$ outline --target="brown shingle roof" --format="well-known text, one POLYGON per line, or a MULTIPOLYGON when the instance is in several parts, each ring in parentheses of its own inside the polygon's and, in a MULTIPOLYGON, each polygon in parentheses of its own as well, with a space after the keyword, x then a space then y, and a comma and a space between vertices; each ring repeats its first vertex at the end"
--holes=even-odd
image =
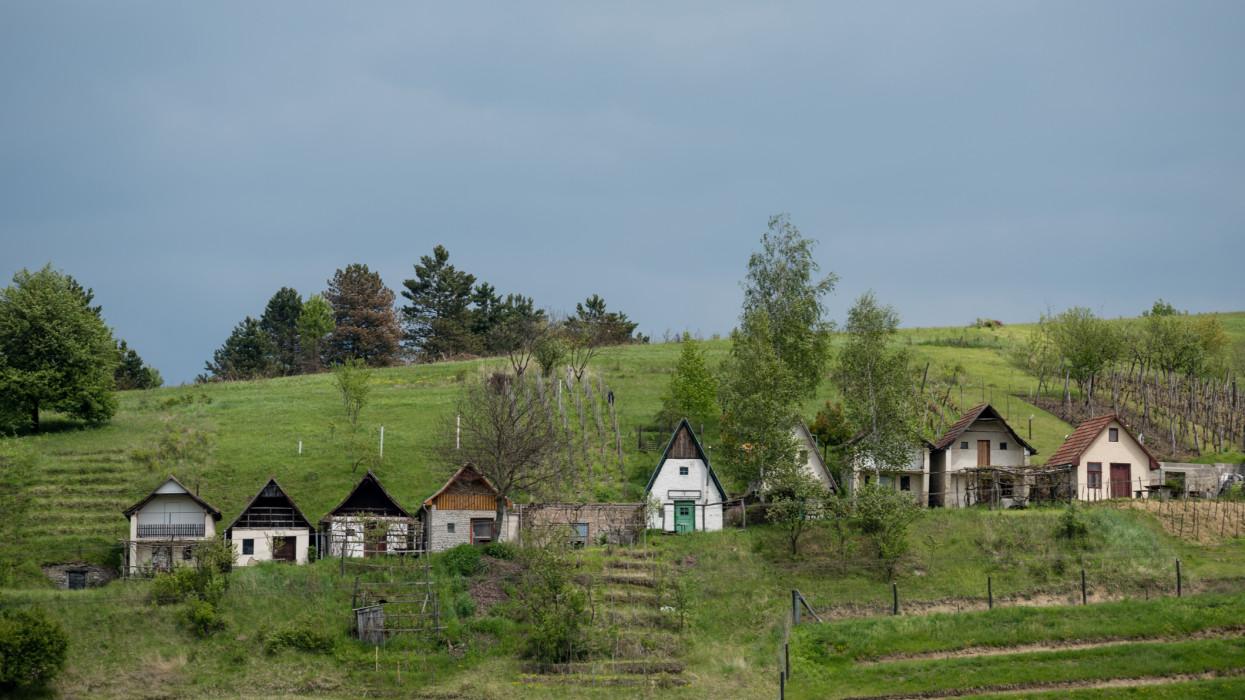
POLYGON ((1019 436, 995 409, 989 403, 982 403, 968 410, 961 418, 951 425, 938 441, 934 445, 935 450, 944 450, 956 441, 973 423, 982 418, 989 418, 996 419, 1008 432, 1016 443, 1021 445, 1028 450, 1030 454, 1037 454, 1037 450, 1019 436))
POLYGON ((1118 423, 1123 429, 1142 449, 1148 457, 1151 469, 1159 469, 1159 461, 1131 432, 1118 416, 1113 413, 1091 418, 1082 422, 1047 461, 1046 465, 1050 467, 1072 465, 1078 465, 1084 452, 1102 432, 1113 422, 1118 423))

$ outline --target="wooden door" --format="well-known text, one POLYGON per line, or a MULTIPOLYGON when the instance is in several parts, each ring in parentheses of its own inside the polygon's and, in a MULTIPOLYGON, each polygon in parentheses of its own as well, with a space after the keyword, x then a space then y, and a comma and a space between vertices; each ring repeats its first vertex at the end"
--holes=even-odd
POLYGON ((274 538, 273 547, 273 559, 277 561, 281 561, 296 562, 296 546, 297 538, 292 536, 274 538))
POLYGON ((385 554, 387 550, 387 546, 388 526, 382 523, 369 523, 365 529, 364 557, 371 557, 385 554))
POLYGON ((990 454, 990 440, 977 440, 977 466, 981 467, 986 466, 990 466, 991 459, 990 454))
POLYGON ((1111 488, 1110 492, 1112 498, 1130 498, 1132 494, 1131 489, 1131 471, 1130 464, 1124 463, 1111 463, 1110 468, 1111 488))
POLYGON ((695 529, 695 517, 694 513, 695 503, 692 501, 675 501, 674 506, 675 516, 674 521, 676 533, 693 532, 695 529))

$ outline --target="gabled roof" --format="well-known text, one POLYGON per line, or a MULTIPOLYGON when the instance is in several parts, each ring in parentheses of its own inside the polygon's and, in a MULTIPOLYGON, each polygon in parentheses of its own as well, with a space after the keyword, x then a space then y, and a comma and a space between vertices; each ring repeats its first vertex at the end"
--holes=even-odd
POLYGON ((1012 437, 1014 441, 1027 449, 1030 454, 1037 454, 1037 450, 1019 436, 995 409, 989 403, 982 403, 968 410, 960 419, 950 426, 933 447, 937 450, 944 450, 952 444, 979 419, 993 419, 998 421, 1012 437))
POLYGON ((183 493, 177 495, 186 495, 212 515, 215 520, 221 520, 221 512, 182 484, 176 477, 171 474, 146 497, 129 508, 122 511, 125 516, 129 517, 158 495, 173 495, 171 494, 162 494, 159 490, 171 482, 181 489, 183 493))
POLYGON ((1051 467, 1073 465, 1079 465, 1083 454, 1104 430, 1113 423, 1117 423, 1132 440, 1141 447, 1147 456, 1151 469, 1158 469, 1160 465, 1159 461, 1142 442, 1138 440, 1116 414, 1112 413, 1088 419, 1081 423, 1065 440, 1046 462, 1046 466, 1051 467))
POLYGON ((697 458, 703 462, 713 483, 718 490, 721 497, 725 501, 726 493, 711 466, 708 457, 686 418, 683 418, 673 432, 671 438, 663 452, 656 467, 652 473, 645 489, 645 493, 648 493, 681 435, 685 435, 689 439, 697 458))
POLYGON ((838 485, 833 475, 829 470, 822 456, 821 452, 817 448, 817 442, 815 436, 813 436, 807 425, 801 421, 796 423, 796 430, 802 439, 813 447, 810 454, 816 464, 828 478, 832 490, 838 492, 838 485))
MULTIPOLYGON (((398 503, 385 489, 373 472, 369 470, 352 491, 336 506, 320 520, 323 522, 336 515, 354 498, 358 495, 361 499, 372 498, 381 503, 386 504, 404 517, 411 518, 409 512, 398 503)), ((346 512, 357 512, 353 510, 346 512)))
MULTIPOLYGON (((455 472, 439 490, 424 500, 424 505, 431 505, 435 499, 444 493, 455 484, 460 482, 473 481, 481 483, 496 496, 500 496, 498 489, 469 462, 455 472)), ((510 499, 505 499, 508 507, 513 505, 510 499)))
POLYGON ((275 487, 280 494, 288 503, 295 513, 303 522, 307 528, 313 529, 309 520, 294 501, 275 479, 275 477, 271 477, 262 488, 253 496, 226 529, 232 529, 263 494, 267 490, 270 485, 275 487))

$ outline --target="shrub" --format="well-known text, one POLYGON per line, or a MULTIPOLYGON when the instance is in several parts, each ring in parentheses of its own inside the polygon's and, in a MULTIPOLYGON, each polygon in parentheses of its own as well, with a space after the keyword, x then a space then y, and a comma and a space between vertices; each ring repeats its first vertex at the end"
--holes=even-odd
POLYGON ((875 545, 879 559, 888 577, 894 577, 899 560, 907 553, 909 545, 907 535, 909 526, 919 516, 920 510, 909 495, 877 484, 867 484, 860 488, 857 494, 855 514, 858 527, 875 545))
POLYGON ((517 554, 517 549, 511 544, 507 542, 496 541, 490 543, 483 547, 483 554, 494 559, 505 560, 513 560, 517 554))
POLYGON ((198 598, 198 573, 192 568, 187 567, 177 569, 171 572, 157 574, 152 581, 150 592, 153 601, 160 605, 166 605, 178 603, 193 597, 198 598))
POLYGON ((457 617, 461 619, 466 619, 474 616, 476 608, 475 602, 470 595, 464 594, 457 597, 454 602, 454 607, 457 617))
POLYGON ((1056 533, 1058 538, 1077 543, 1083 543, 1088 538, 1089 528, 1074 499, 1068 505, 1060 517, 1056 533))
POLYGON ((443 562, 450 573, 462 576, 471 576, 479 572, 482 567, 480 550, 471 544, 462 544, 447 550, 443 556, 443 562))
POLYGON ((519 589, 519 613, 530 625, 523 649, 523 656, 544 663, 559 663, 572 661, 583 656, 589 650, 586 629, 588 621, 586 595, 572 580, 572 564, 564 550, 556 546, 545 548, 529 548, 524 550, 526 568, 519 589))
POLYGON ((12 608, 0 608, 0 688, 32 688, 47 685, 64 666, 69 640, 58 622, 49 618, 42 610, 35 608, 18 609, 12 608))
POLYGON ((262 646, 267 654, 274 654, 283 649, 292 649, 305 652, 329 654, 333 652, 337 644, 337 637, 331 632, 323 629, 322 625, 309 620, 288 623, 265 635, 262 646))
POLYGON ((225 627, 224 621, 219 615, 214 604, 204 600, 191 600, 182 612, 182 620, 190 627, 192 632, 197 636, 204 638, 225 627))

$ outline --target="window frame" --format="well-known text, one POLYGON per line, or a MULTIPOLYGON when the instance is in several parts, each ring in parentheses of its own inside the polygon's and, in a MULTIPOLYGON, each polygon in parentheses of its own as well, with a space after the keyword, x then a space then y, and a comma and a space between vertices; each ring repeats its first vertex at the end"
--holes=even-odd
POLYGON ((446 532, 449 534, 456 534, 456 523, 452 521, 446 522, 446 532))
POLYGON ((1108 429, 1108 442, 1119 442, 1119 428, 1112 427, 1108 429))
POLYGON ((1086 488, 1102 489, 1102 462, 1087 462, 1087 473, 1086 488))
POLYGON ((486 544, 497 540, 497 536, 494 519, 472 518, 469 525, 470 535, 470 540, 472 544, 481 543, 486 544), (477 534, 477 525, 487 525, 489 533, 488 538, 480 538, 477 534))
POLYGON ((241 555, 254 555, 254 538, 245 538, 241 540, 241 555))
POLYGON ((1008 450, 1008 443, 1006 442, 999 442, 999 446, 998 449, 1002 451, 1004 451, 1008 450))
POLYGON ((964 450, 968 450, 969 448, 969 442, 967 441, 961 441, 960 444, 960 448, 958 449, 964 450))
POLYGON ((899 490, 902 492, 911 492, 911 475, 899 475, 899 490))
POLYGON ((678 467, 679 471, 679 476, 690 476, 690 467, 686 465, 682 465, 678 467))

